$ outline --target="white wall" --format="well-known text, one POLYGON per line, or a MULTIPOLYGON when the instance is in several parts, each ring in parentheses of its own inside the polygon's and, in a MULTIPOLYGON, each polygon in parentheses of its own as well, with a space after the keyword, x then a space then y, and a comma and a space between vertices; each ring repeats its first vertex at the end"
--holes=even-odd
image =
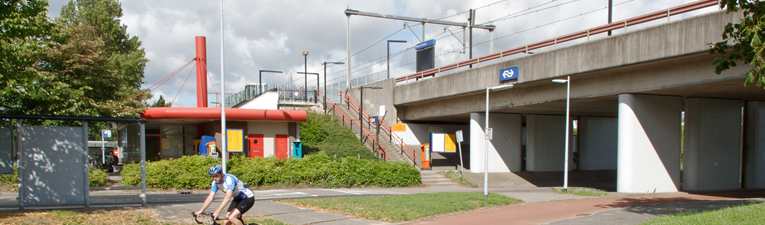
POLYGON ((742 101, 736 100, 690 98, 685 100, 685 112, 683 181, 682 190, 724 190, 740 188, 741 150, 741 139, 742 101))
POLYGON ((617 169, 617 140, 618 120, 614 117, 579 117, 578 122, 578 141, 579 153, 578 170, 613 170, 617 169))
POLYGON ((257 97, 258 98, 253 99, 238 108, 247 109, 274 109, 274 110, 278 109, 278 98, 279 100, 278 92, 266 92, 257 97))
POLYGON ((617 192, 632 193, 677 192, 680 181, 680 147, 682 98, 674 97, 647 95, 619 94, 618 119, 617 188, 617 192))
MULTIPOLYGON (((563 171, 565 154, 565 116, 545 115, 527 115, 526 123, 527 131, 526 162, 527 171, 563 171)), ((574 169, 573 154, 573 142, 570 136, 569 143, 569 170, 574 169)), ((571 120, 569 120, 569 134, 572 133, 573 128, 571 120)))
POLYGON ((743 188, 765 188, 765 102, 761 101, 752 101, 747 103, 746 108, 745 131, 744 145, 743 150, 744 150, 743 183, 743 188))
MULTIPOLYGON (((521 170, 521 115, 517 114, 498 114, 490 113, 489 125, 493 130, 493 138, 489 143, 489 167, 488 172, 517 172, 521 170)), ((470 130, 469 138, 471 143, 470 148, 470 166, 471 172, 478 173, 484 172, 485 168, 485 154, 486 150, 485 145, 485 113, 471 113, 470 130)))
MULTIPOLYGON (((466 126, 454 125, 447 125, 425 124, 416 124, 406 123, 406 131, 402 132, 393 132, 397 135, 403 139, 406 144, 411 145, 419 145, 427 143, 430 143, 430 133, 445 133, 454 134, 458 130, 462 130, 464 132, 468 132, 466 126)), ((468 140, 462 144, 469 144, 468 140)), ((418 149, 412 149, 418 151, 418 149)), ((467 135, 466 133, 462 134, 467 135)))
POLYGON ((282 134, 287 135, 289 130, 288 127, 290 122, 265 122, 267 121, 260 122, 250 121, 247 126, 248 134, 263 134, 264 136, 263 144, 264 150, 264 157, 275 156, 275 138, 276 134, 282 134))

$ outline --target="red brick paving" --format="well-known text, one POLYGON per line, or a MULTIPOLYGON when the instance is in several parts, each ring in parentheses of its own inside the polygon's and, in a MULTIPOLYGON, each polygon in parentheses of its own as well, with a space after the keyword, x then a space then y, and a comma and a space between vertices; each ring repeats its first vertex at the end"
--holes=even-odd
MULTIPOLYGON (((461 225, 468 224, 478 224, 482 225, 501 224, 537 224, 556 221, 576 217, 583 214, 589 214, 608 209, 651 205, 670 202, 705 201, 714 200, 725 200, 736 199, 731 197, 716 196, 709 194, 702 195, 700 194, 672 193, 674 194, 658 194, 628 197, 613 197, 597 198, 578 200, 570 200, 513 205, 474 212, 437 218, 431 221, 424 221, 416 224, 437 224, 442 225, 457 224, 461 225)), ((752 197, 752 195, 746 195, 740 197, 752 197)))

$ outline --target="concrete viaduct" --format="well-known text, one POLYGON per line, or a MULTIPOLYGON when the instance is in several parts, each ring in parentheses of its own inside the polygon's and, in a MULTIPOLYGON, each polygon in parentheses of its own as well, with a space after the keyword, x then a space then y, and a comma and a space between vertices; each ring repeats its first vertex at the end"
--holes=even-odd
MULTIPOLYGON (((618 192, 637 193, 765 188, 765 90, 752 85, 743 87, 747 65, 740 65, 720 75, 715 75, 708 44, 721 40, 722 30, 726 23, 739 21, 742 16, 721 11, 690 18, 503 61, 482 64, 473 68, 403 84, 390 79, 367 85, 384 87, 381 89, 365 89, 364 109, 374 109, 383 104, 388 110, 387 123, 407 123, 407 131, 398 133, 410 145, 429 142, 429 133, 465 131, 464 157, 469 159, 466 168, 475 173, 484 172, 484 121, 486 88, 506 84, 499 81, 499 69, 519 66, 519 77, 512 88, 491 92, 490 103, 490 125, 495 131, 490 146, 489 172, 546 172, 563 170, 565 126, 566 85, 550 81, 555 78, 571 77, 571 118, 577 121, 578 133, 571 145, 576 152, 576 164, 572 152, 568 170, 589 171, 616 171, 615 187, 618 192)), ((347 93, 358 102, 358 88, 347 93)))

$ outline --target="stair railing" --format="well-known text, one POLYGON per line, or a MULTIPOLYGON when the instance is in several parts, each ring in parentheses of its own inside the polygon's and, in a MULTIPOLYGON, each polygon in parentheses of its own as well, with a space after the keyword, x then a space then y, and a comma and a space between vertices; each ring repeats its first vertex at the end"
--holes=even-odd
MULTIPOLYGON (((393 133, 391 127, 383 120, 379 120, 379 121, 384 132, 383 133, 388 135, 390 139, 391 143, 398 145, 401 151, 401 153, 405 155, 416 165, 416 159, 415 161, 416 156, 415 152, 407 145, 405 143, 402 138, 400 138, 397 134, 393 133)), ((360 108, 358 104, 345 93, 339 93, 348 104, 348 107, 351 108, 357 112, 359 112, 360 108)), ((362 119, 367 121, 371 130, 371 122, 369 116, 366 112, 362 112, 362 119)))
POLYGON ((378 140, 363 126, 363 122, 356 119, 352 119, 346 115, 339 107, 326 97, 323 92, 319 91, 319 96, 325 100, 331 111, 341 118, 342 126, 348 126, 352 131, 355 124, 358 126, 360 131, 359 134, 361 142, 370 146, 377 157, 383 160, 389 160, 390 156, 384 147, 380 146, 378 140))

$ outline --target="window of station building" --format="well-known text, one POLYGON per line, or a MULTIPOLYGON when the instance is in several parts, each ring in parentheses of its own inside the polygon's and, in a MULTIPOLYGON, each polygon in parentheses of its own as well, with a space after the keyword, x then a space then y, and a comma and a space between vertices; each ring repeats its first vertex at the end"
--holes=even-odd
POLYGON ((195 139, 199 139, 198 130, 198 129, 197 125, 184 125, 184 155, 194 155, 198 152, 197 151, 194 141, 195 139))
POLYGON ((184 139, 184 125, 161 125, 161 141, 160 139, 161 147, 161 159, 170 159, 179 158, 183 155, 184 139))

